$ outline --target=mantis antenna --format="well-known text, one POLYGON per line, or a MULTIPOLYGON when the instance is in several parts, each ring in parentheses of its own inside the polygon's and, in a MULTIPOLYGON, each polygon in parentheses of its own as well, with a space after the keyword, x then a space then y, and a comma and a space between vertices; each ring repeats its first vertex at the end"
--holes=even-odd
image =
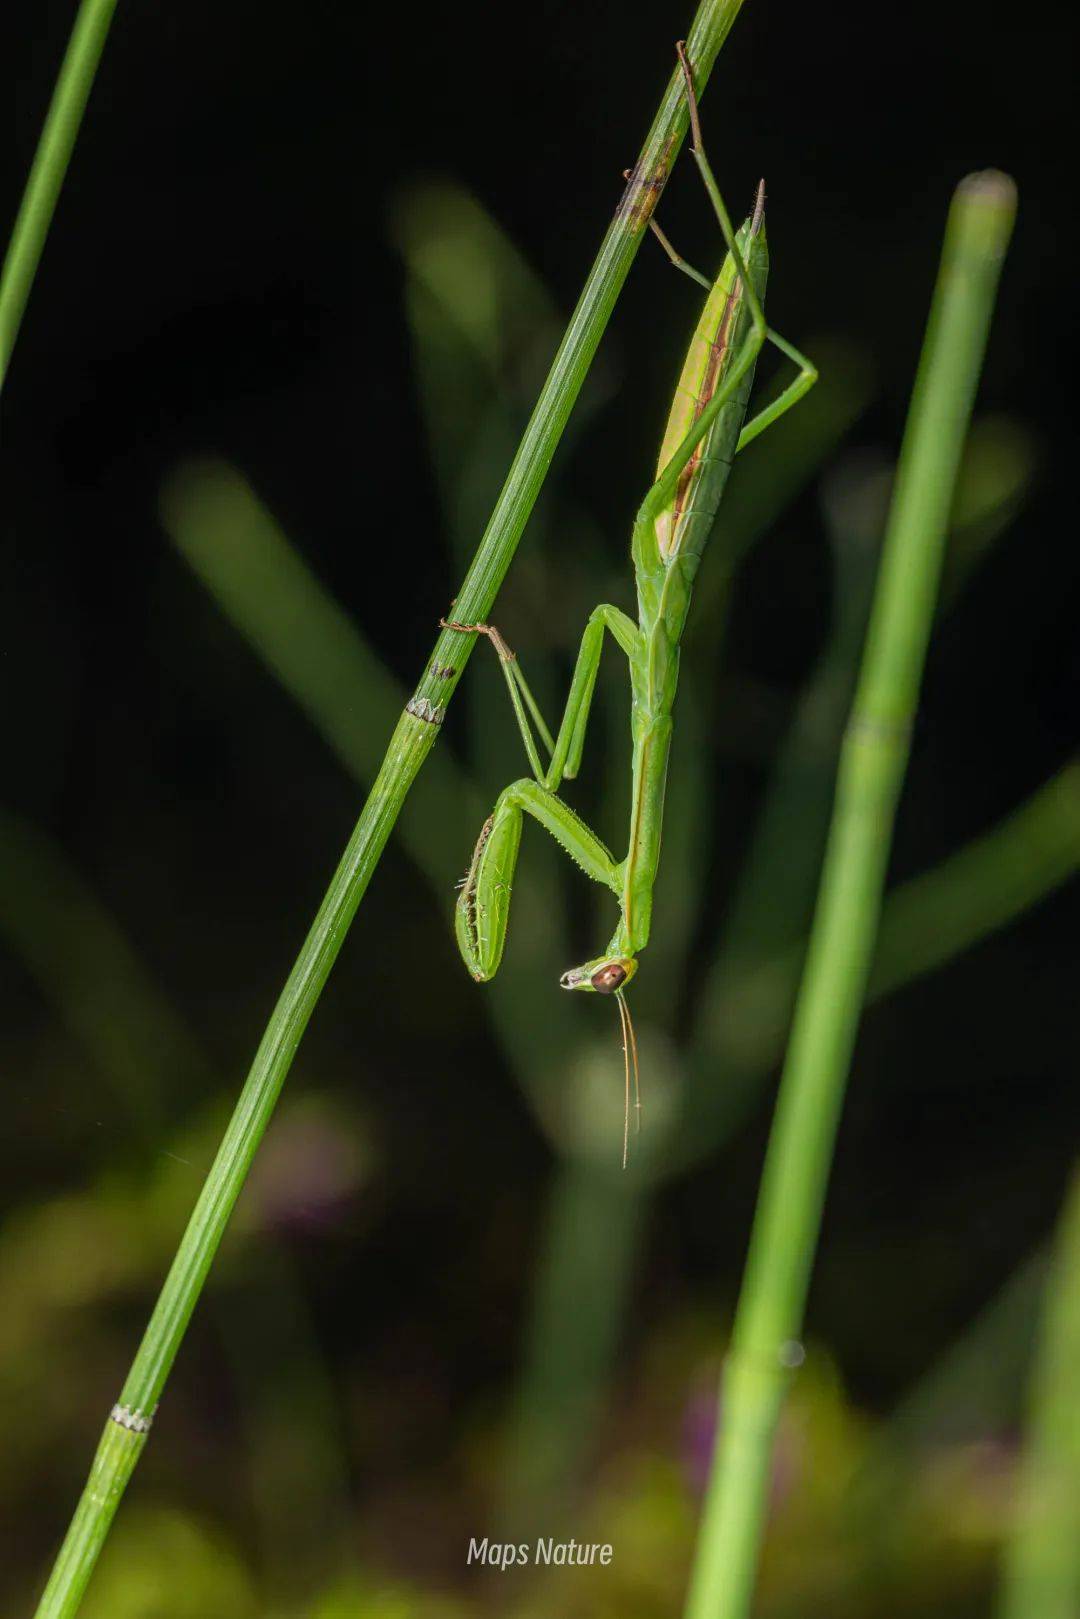
POLYGON ((633 1022, 624 993, 620 989, 615 991, 622 1026, 625 1082, 624 1129, 622 1163, 624 1170, 628 1164, 630 1108, 631 1068, 632 1062, 635 1118, 635 1136, 641 1132, 641 1107, 638 1054, 633 1022))

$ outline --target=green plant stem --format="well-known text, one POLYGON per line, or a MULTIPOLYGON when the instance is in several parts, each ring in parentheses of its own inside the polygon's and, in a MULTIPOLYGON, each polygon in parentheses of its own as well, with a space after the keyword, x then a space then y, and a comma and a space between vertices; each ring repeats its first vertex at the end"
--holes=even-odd
POLYGON ((835 802, 810 940, 767 1156, 723 1386, 723 1407, 686 1606, 687 1619, 743 1619, 750 1609, 766 1506, 774 1435, 802 1321, 842 1099, 874 945, 895 814, 935 605, 945 533, 959 461, 982 361, 1001 262, 1015 214, 1015 188, 1005 176, 989 174, 967 178, 954 196, 903 447, 859 681, 840 759, 835 802))
POLYGON ((9 362, 54 213, 116 5, 116 0, 82 0, 49 108, 0 275, 0 386, 2 390, 9 362))
MULTIPOLYGON (((194 1210, 121 1394, 120 1404, 145 1422, 155 1409, 210 1266, 309 1019, 406 796, 438 733, 438 726, 472 648, 473 638, 442 632, 412 700, 400 718, 364 808, 268 1024, 224 1138, 194 1210)), ((561 343, 483 537, 455 602, 455 613, 467 622, 485 619, 507 570, 566 422, 685 133, 687 115, 680 74, 672 73, 661 105, 561 343)), ((120 1498, 147 1438, 109 1418, 86 1486, 38 1608, 38 1619, 67 1619, 76 1612, 120 1498)), ((687 40, 699 88, 703 86, 741 5, 741 0, 702 0, 687 40)))
POLYGON ((1004 1577, 999 1608, 1000 1619, 1073 1619, 1080 1610, 1080 1393, 1077 1386, 1077 1370, 1080 1365, 1080 1172, 1073 1175, 1045 1285, 1040 1336, 1031 1386, 1029 1421, 1013 1529, 1006 1546, 1004 1577))

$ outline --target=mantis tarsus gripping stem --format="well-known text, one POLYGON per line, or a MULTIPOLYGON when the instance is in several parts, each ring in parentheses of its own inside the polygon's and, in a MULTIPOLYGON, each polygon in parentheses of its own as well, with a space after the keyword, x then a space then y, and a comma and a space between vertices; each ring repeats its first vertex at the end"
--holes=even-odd
POLYGON ((524 741, 530 764, 537 781, 544 784, 546 777, 523 706, 523 701, 549 755, 554 753, 555 743, 530 689, 519 667, 516 656, 495 626, 481 623, 468 624, 442 618, 439 623, 441 627, 465 633, 481 634, 488 638, 498 655, 524 741))
POLYGON ((501 961, 524 813, 537 820, 588 875, 610 889, 619 903, 619 920, 605 953, 563 973, 563 988, 616 995, 623 1034, 625 1092, 623 1161, 628 1157, 632 1083, 635 1115, 640 1120, 636 1041, 624 993, 649 937, 680 644, 694 577, 735 454, 800 399, 817 377, 811 363, 766 325, 763 306, 768 267, 762 183, 750 216, 735 233, 703 147, 692 69, 684 44, 676 47, 686 87, 694 158, 723 234, 727 254, 713 282, 683 261, 654 221, 653 228, 671 260, 709 292, 676 388, 653 486, 646 496, 633 528, 632 554, 637 586, 638 622, 610 603, 595 607, 584 630, 562 719, 555 737, 545 724, 513 652, 493 625, 443 621, 449 629, 485 635, 497 651, 534 779, 515 781, 501 794, 478 842, 457 903, 456 932, 463 958, 478 981, 492 977, 501 961), (618 861, 558 794, 563 780, 577 774, 606 629, 629 660, 633 767, 627 854, 618 861), (745 418, 758 352, 769 340, 800 367, 800 376, 748 424, 745 418))

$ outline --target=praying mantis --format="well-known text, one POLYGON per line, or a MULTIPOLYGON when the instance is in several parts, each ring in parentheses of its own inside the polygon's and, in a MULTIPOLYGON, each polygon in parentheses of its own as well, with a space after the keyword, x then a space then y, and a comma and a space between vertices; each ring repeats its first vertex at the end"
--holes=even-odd
POLYGON ((593 609, 584 630, 561 723, 553 738, 514 655, 494 625, 443 621, 444 627, 489 638, 498 654, 532 774, 505 787, 481 831, 455 907, 455 931, 461 955, 476 981, 490 980, 499 968, 508 929, 511 894, 525 813, 538 822, 589 877, 610 889, 619 903, 619 921, 604 953, 562 973, 563 989, 615 996, 622 1023, 625 1079, 623 1166, 629 1157, 631 1064, 634 1077, 635 1118, 641 1120, 636 1041, 624 993, 648 941, 658 867, 680 650, 694 579, 735 456, 802 398, 818 378, 812 362, 766 324, 763 307, 768 265, 762 181, 750 216, 735 234, 702 142, 692 67, 682 41, 676 48, 685 86, 694 158, 723 235, 727 253, 714 282, 683 261, 654 221, 651 226, 674 265, 706 288, 707 297, 682 367, 659 456, 657 477, 638 511, 630 542, 638 609, 637 623, 619 607, 605 602, 593 609), (628 659, 631 695, 632 776, 628 853, 619 861, 558 793, 561 783, 577 776, 606 630, 628 659), (745 419, 758 355, 767 340, 799 368, 798 376, 748 423, 745 419), (537 736, 549 757, 542 763, 537 736))

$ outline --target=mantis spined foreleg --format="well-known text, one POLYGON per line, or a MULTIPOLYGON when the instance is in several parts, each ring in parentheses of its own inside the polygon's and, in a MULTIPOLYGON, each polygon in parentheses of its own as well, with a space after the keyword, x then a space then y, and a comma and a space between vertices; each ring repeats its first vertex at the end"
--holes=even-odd
POLYGON ((500 964, 508 924, 510 897, 524 814, 535 818, 590 877, 611 889, 619 904, 619 921, 604 953, 562 974, 563 988, 617 995, 623 1030, 627 1087, 624 1158, 628 1134, 632 1028, 623 993, 649 937, 681 642, 695 575, 735 455, 796 403, 817 380, 813 364, 766 324, 763 307, 768 268, 762 184, 750 216, 735 234, 703 148, 692 73, 683 46, 676 47, 685 78, 694 156, 724 237, 727 252, 714 283, 683 262, 659 229, 657 235, 674 263, 706 287, 708 294, 681 372, 660 453, 657 476, 634 522, 631 547, 639 621, 609 603, 594 608, 584 631, 564 713, 556 736, 549 731, 513 654, 493 625, 450 623, 449 627, 488 636, 497 650, 534 778, 517 781, 503 791, 479 838, 456 908, 456 934, 463 958, 477 980, 490 979, 500 964), (559 786, 579 769, 605 629, 628 659, 631 691, 632 781, 628 851, 620 861, 558 795, 559 786), (768 340, 799 367, 799 376, 747 423, 746 412, 758 354, 768 340))

